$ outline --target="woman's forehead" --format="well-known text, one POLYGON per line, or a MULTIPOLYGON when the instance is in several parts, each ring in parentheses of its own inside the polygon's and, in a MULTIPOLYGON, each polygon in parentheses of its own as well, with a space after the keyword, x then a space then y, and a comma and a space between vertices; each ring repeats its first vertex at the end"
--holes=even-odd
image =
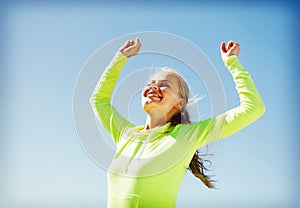
POLYGON ((162 70, 160 71, 159 71, 154 74, 150 77, 150 81, 162 81, 167 80, 171 82, 177 82, 178 80, 178 79, 177 75, 173 72, 162 70))

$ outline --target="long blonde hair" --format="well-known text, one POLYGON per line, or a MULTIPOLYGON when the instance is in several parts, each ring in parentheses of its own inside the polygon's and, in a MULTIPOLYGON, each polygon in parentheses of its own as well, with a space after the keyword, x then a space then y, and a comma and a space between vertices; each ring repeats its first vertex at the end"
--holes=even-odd
MULTIPOLYGON (((166 67, 161 68, 157 69, 156 73, 162 71, 164 71, 169 72, 175 74, 178 79, 179 95, 181 98, 185 99, 186 103, 186 105, 182 106, 181 110, 171 118, 170 123, 171 121, 171 125, 184 124, 191 123, 189 114, 187 110, 186 106, 189 100, 190 95, 190 91, 188 86, 186 82, 181 75, 180 75, 175 71, 173 69, 166 67)), ((212 179, 204 173, 208 170, 203 163, 208 161, 203 159, 202 160, 201 156, 197 150, 193 156, 189 165, 189 169, 192 173, 193 175, 199 179, 209 188, 214 188, 213 182, 215 182, 214 180, 210 180, 212 179)))

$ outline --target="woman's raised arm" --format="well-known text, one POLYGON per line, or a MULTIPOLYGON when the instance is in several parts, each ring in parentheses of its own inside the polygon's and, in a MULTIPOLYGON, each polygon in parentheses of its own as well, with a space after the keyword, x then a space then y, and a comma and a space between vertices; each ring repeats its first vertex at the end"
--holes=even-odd
POLYGON ((120 73, 128 58, 138 53, 141 46, 140 40, 136 39, 135 41, 131 40, 127 41, 118 51, 102 75, 97 85, 97 89, 93 95, 93 104, 94 110, 99 120, 103 126, 108 132, 112 137, 116 145, 118 143, 122 129, 123 129, 129 126, 134 126, 130 122, 123 118, 114 108, 111 104, 111 97, 116 83, 120 75, 120 73))
POLYGON ((237 57, 240 52, 240 45, 235 42, 231 41, 226 45, 223 41, 220 48, 221 52, 221 56, 224 63, 232 75, 239 97, 240 102, 239 106, 228 111, 215 117, 213 122, 215 127, 223 128, 222 132, 219 138, 223 138, 228 136, 234 133, 247 126, 255 121, 264 114, 265 110, 264 104, 260 96, 250 75, 243 67, 237 57))

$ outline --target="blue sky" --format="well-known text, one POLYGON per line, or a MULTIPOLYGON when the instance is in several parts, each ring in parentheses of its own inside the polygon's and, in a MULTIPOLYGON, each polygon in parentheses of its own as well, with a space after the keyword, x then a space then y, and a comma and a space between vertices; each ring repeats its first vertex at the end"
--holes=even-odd
MULTIPOLYGON (((160 31, 178 35, 196 44, 210 59, 222 80, 228 109, 234 107, 239 103, 231 77, 220 59, 219 48, 221 41, 236 40, 241 44, 240 60, 252 76, 267 108, 266 114, 258 121, 232 136, 221 141, 218 145, 211 160, 213 164, 211 173, 217 180, 218 190, 208 190, 189 173, 185 177, 179 193, 177 207, 235 207, 274 207, 285 207, 295 205, 298 179, 297 150, 295 115, 294 110, 296 105, 295 96, 295 58, 294 54, 297 30, 296 17, 291 5, 282 1, 259 3, 236 4, 232 0, 229 4, 173 3, 121 3, 117 4, 91 3, 34 3, 24 4, 18 3, 4 5, 1 23, 1 41, 3 45, 1 75, 1 151, 0 206, 6 207, 105 207, 107 192, 106 172, 91 160, 80 145, 73 122, 72 107, 72 96, 78 75, 89 57, 106 43, 127 34, 144 31, 160 31)), ((154 65, 165 64, 161 58, 153 60, 154 65)), ((205 106, 210 99, 207 95, 199 105, 205 106)), ((194 85, 192 78, 187 75, 186 79, 194 85)), ((200 89, 199 94, 205 94, 205 89, 200 89)), ((137 122, 143 122, 143 113, 137 122)))

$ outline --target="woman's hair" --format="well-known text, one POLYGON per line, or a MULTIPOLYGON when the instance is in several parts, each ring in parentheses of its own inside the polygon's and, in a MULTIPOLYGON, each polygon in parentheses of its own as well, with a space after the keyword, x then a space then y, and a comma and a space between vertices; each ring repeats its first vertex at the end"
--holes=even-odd
MULTIPOLYGON (((214 188, 213 184, 212 183, 214 182, 209 176, 205 175, 205 171, 209 170, 204 166, 204 162, 207 162, 207 160, 203 160, 199 154, 198 149, 193 156, 193 157, 189 165, 189 169, 195 177, 199 178, 208 188, 214 188)), ((184 99, 185 99, 187 105, 189 98, 190 94, 188 85, 182 77, 182 76, 178 74, 178 73, 171 69, 166 67, 161 68, 157 70, 159 71, 166 71, 175 74, 178 79, 179 92, 179 96, 184 99)), ((181 108, 181 109, 178 113, 173 116, 170 121, 171 125, 184 124, 191 123, 188 111, 187 112, 186 105, 181 108)))

